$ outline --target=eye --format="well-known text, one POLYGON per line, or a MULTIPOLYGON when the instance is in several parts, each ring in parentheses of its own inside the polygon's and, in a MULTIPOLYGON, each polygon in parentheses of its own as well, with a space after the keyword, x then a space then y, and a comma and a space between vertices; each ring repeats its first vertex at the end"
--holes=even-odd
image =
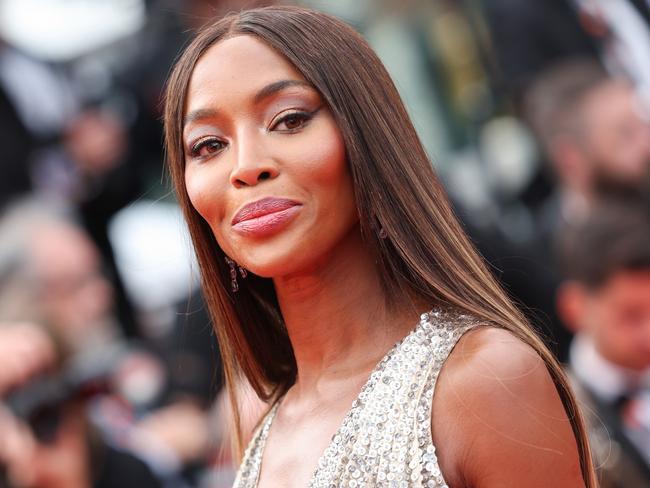
POLYGON ((190 148, 190 156, 197 158, 203 158, 208 157, 217 153, 224 149, 226 147, 226 143, 214 137, 206 137, 199 140, 193 144, 190 148))
POLYGON ((292 111, 281 116, 272 123, 270 130, 275 130, 283 132, 294 132, 304 127, 313 117, 318 110, 318 109, 312 112, 298 111, 292 111))

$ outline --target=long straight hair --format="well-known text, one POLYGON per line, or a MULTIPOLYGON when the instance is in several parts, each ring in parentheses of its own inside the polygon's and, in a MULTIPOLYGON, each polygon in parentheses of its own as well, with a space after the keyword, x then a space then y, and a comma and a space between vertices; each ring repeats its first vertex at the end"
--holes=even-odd
POLYGON ((381 283, 387 297, 404 297, 405 293, 428 303, 451 307, 473 315, 485 323, 508 330, 535 350, 545 362, 565 407, 577 441, 583 476, 588 487, 596 486, 583 420, 562 369, 493 277, 465 234, 453 211, 393 83, 383 65, 364 39, 350 26, 330 15, 298 7, 269 7, 232 14, 204 28, 179 58, 168 81, 165 111, 165 139, 168 163, 180 204, 187 220, 201 269, 203 289, 222 351, 226 380, 233 403, 239 454, 242 450, 235 384, 242 373, 260 398, 273 402, 296 381, 297 366, 271 280, 251 275, 235 296, 230 289, 230 275, 221 250, 209 226, 191 205, 184 182, 183 121, 188 88, 193 69, 206 50, 221 40, 238 35, 253 35, 287 58, 320 93, 330 108, 344 139, 348 164, 353 180, 361 233, 378 260, 381 283), (388 239, 377 237, 377 228, 385 229, 388 239))

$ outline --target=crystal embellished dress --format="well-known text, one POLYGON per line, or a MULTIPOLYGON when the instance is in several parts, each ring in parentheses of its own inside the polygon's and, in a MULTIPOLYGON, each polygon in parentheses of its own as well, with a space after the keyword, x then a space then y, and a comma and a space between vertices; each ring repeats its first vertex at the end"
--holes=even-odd
MULTIPOLYGON (((374 370, 320 459, 309 483, 308 488, 362 487, 419 488, 448 488, 437 461, 436 449, 432 442, 431 423, 432 400, 437 379, 444 362, 459 339, 466 331, 477 325, 476 319, 450 312, 433 311, 422 315, 418 326, 391 349, 374 370)), ((258 481, 265 443, 279 404, 279 401, 270 410, 255 433, 246 451, 233 488, 256 488, 258 481)))

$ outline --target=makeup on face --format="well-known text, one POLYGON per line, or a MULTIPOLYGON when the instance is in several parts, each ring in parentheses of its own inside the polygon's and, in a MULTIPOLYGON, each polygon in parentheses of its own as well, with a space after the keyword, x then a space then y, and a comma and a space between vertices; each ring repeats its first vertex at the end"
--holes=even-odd
POLYGON ((299 202, 283 198, 267 197, 245 205, 235 214, 231 222, 234 230, 239 233, 252 237, 264 237, 279 231, 296 217, 300 211, 302 206, 299 202))
MULTIPOLYGON (((303 80, 291 79, 282 79, 269 83, 258 90, 252 98, 248 114, 255 124, 265 128, 266 132, 290 133, 300 129, 310 121, 322 107, 323 103, 317 91, 308 83, 303 80)), ((192 110, 186 115, 184 121, 184 131, 186 162, 207 159, 228 146, 233 124, 227 111, 215 106, 192 110)))
POLYGON ((285 58, 253 36, 239 36, 222 41, 210 48, 195 67, 188 91, 183 142, 185 149, 185 181, 188 194, 194 207, 210 226, 218 243, 231 258, 258 275, 268 277, 310 269, 349 236, 358 219, 352 180, 347 164, 344 140, 335 119, 321 95, 285 58))

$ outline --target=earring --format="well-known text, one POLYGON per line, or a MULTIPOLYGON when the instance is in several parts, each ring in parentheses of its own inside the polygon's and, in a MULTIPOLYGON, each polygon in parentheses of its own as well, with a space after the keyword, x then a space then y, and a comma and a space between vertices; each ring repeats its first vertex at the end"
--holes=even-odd
POLYGON ((371 227, 375 230, 376 233, 379 238, 383 240, 387 238, 388 236, 387 232, 381 223, 379 219, 375 216, 373 220, 373 223, 371 227))
POLYGON ((233 260, 227 256, 224 256, 225 261, 229 266, 231 282, 231 288, 234 293, 238 291, 239 287, 237 279, 237 268, 243 280, 246 278, 248 273, 246 269, 239 265, 233 260))

